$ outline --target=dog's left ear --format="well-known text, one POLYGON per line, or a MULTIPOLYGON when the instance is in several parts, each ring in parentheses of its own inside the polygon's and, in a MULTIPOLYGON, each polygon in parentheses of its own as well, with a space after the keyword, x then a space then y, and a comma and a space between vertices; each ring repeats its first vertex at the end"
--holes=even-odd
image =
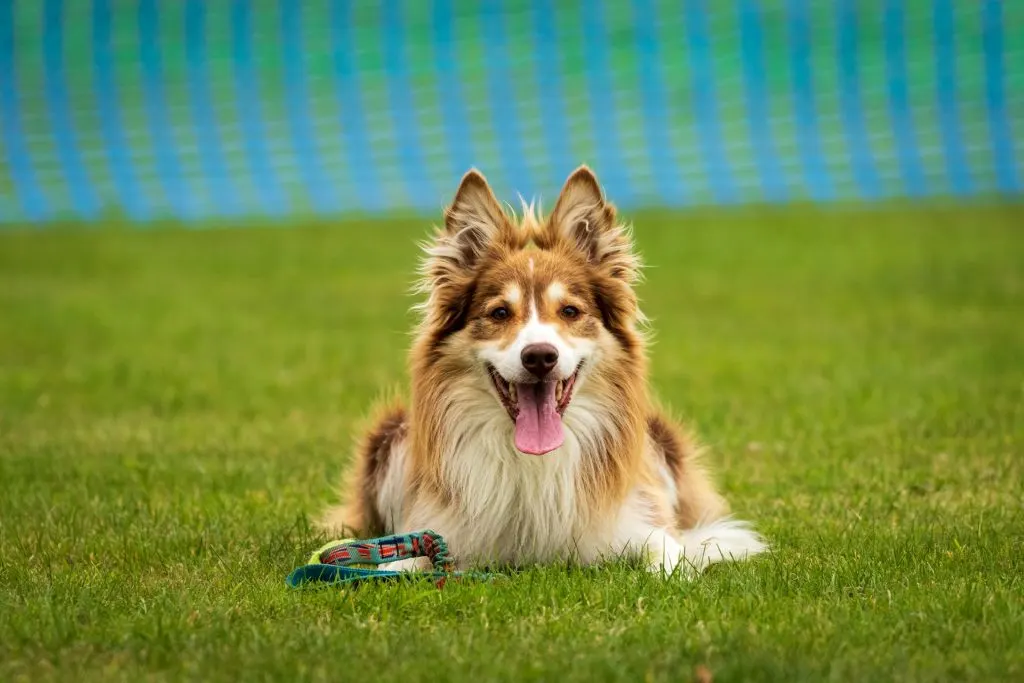
POLYGON ((640 273, 640 260, 634 252, 628 229, 617 222, 615 206, 605 200, 595 175, 587 166, 581 166, 569 176, 551 213, 541 248, 552 248, 561 245, 581 252, 592 267, 592 283, 594 295, 605 325, 622 343, 625 348, 638 352, 639 340, 635 330, 636 321, 644 318, 638 307, 636 295, 631 285, 638 280, 640 273))
POLYGON ((583 252, 589 262, 609 277, 631 283, 639 276, 639 262, 633 251, 631 240, 625 227, 617 224, 615 206, 605 199, 595 174, 583 164, 568 177, 549 219, 550 237, 565 241, 583 252))

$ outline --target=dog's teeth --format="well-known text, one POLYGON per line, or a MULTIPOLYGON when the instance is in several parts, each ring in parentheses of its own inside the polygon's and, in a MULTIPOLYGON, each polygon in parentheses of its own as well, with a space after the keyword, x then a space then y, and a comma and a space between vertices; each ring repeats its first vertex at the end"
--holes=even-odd
POLYGON ((564 388, 564 381, 558 381, 556 384, 556 400, 560 401, 562 399, 564 388))
POLYGON ((508 384, 508 393, 509 397, 513 403, 517 402, 517 392, 515 384, 508 384))

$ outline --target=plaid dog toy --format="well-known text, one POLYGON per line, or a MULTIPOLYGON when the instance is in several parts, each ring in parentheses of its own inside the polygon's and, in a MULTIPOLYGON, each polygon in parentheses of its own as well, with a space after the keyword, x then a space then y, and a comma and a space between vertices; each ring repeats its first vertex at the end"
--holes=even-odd
POLYGON ((458 579, 467 578, 490 581, 494 575, 454 571, 454 565, 444 539, 437 533, 427 530, 406 534, 399 534, 368 540, 345 539, 328 543, 313 553, 306 565, 297 568, 290 573, 285 582, 292 588, 298 588, 310 583, 344 584, 353 587, 367 580, 430 579, 440 588, 450 578, 458 579), (428 572, 406 572, 376 569, 376 565, 424 556, 430 559, 434 569, 428 572))

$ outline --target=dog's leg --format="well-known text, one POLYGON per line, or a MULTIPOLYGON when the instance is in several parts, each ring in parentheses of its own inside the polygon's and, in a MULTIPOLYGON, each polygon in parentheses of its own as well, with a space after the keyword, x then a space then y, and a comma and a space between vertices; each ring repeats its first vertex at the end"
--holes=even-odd
POLYGON ((593 534, 596 544, 582 544, 581 555, 584 563, 625 558, 640 558, 650 571, 672 573, 680 562, 683 552, 678 542, 664 525, 671 516, 665 513, 657 514, 643 496, 635 494, 627 500, 618 513, 618 518, 611 536, 602 538, 600 533, 593 534))
MULTIPOLYGON (((435 503, 431 503, 421 497, 412 501, 408 516, 407 522, 404 526, 405 531, 398 531, 402 533, 430 529, 444 538, 451 548, 452 537, 451 530, 459 527, 453 523, 449 515, 442 512, 443 507, 435 503)), ((407 572, 429 571, 434 569, 430 559, 426 557, 418 557, 398 561, 379 566, 382 569, 407 572)))
POLYGON ((369 537, 392 533, 399 523, 403 503, 405 462, 407 449, 407 419, 405 409, 397 403, 386 403, 379 407, 369 429, 364 432, 356 450, 354 462, 348 466, 343 487, 343 504, 329 508, 320 520, 320 526, 330 533, 369 537))
POLYGON ((630 538, 620 539, 612 547, 613 553, 619 556, 640 557, 644 562, 648 570, 652 572, 670 574, 680 565, 680 560, 683 556, 683 551, 679 544, 667 530, 649 526, 634 529, 630 538))
POLYGON ((430 571, 432 567, 430 559, 425 557, 416 557, 380 565, 379 569, 392 571, 409 572, 430 571))
POLYGON ((639 537, 636 542, 643 545, 648 568, 652 572, 670 574, 677 572, 684 577, 692 579, 713 563, 725 561, 738 561, 760 553, 767 549, 765 542, 746 522, 726 518, 682 532, 677 537, 663 529, 650 529, 645 540, 639 537))
POLYGON ((673 501, 676 519, 674 528, 691 528, 701 520, 721 518, 728 513, 728 506, 725 500, 718 492, 706 467, 702 462, 702 450, 693 438, 684 432, 680 426, 661 413, 648 417, 648 431, 655 451, 651 455, 659 467, 673 501))
POLYGON ((711 564, 724 561, 739 561, 765 551, 768 546, 764 540, 747 522, 726 517, 681 532, 678 537, 678 545, 681 549, 680 560, 696 572, 702 571, 711 564))
POLYGON ((633 497, 621 510, 615 534, 610 545, 614 553, 642 557, 649 570, 669 574, 677 571, 687 577, 693 577, 715 562, 738 560, 760 553, 767 547, 763 539, 745 522, 724 518, 679 533, 652 522, 650 508, 641 504, 641 497, 633 497))
POLYGON ((617 545, 618 554, 640 555, 644 560, 649 571, 666 574, 678 573, 685 578, 694 578, 711 564, 723 561, 737 561, 764 551, 766 546, 761 537, 744 522, 724 519, 708 525, 685 531, 677 538, 667 529, 650 528, 638 531, 633 538, 617 545))

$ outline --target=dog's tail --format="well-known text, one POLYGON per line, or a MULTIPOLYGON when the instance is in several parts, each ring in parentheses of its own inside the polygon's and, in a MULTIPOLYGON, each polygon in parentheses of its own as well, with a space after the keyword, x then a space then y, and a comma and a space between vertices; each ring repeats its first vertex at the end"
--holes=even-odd
POLYGON ((726 517, 701 525, 680 533, 679 542, 682 549, 683 563, 689 565, 689 569, 699 572, 711 564, 716 562, 741 560, 763 552, 769 548, 766 542, 747 522, 726 517))

